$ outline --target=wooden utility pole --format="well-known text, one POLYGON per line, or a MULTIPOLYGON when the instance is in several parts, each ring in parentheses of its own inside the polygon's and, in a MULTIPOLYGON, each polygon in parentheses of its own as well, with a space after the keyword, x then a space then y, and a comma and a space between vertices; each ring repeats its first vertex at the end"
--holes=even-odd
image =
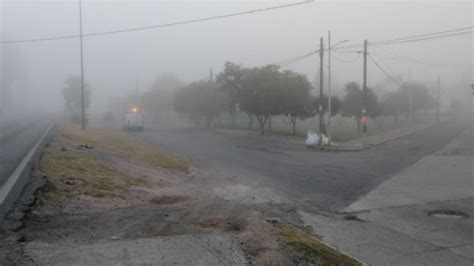
POLYGON ((213 70, 211 66, 210 71, 210 82, 213 82, 213 70))
POLYGON ((328 106, 327 110, 328 114, 328 123, 327 128, 328 126, 327 132, 329 143, 331 143, 331 119, 332 101, 331 82, 331 34, 329 30, 328 33, 328 106))
POLYGON ((409 105, 409 111, 408 109, 409 117, 409 122, 410 124, 413 123, 413 103, 412 96, 413 90, 411 82, 411 67, 409 70, 409 76, 408 81, 409 79, 408 87, 409 105))
POLYGON ((437 81, 437 101, 436 118, 436 122, 439 123, 440 119, 440 78, 438 74, 437 81))
POLYGON ((367 116, 367 55, 368 55, 367 51, 367 47, 368 43, 367 40, 364 40, 363 63, 363 89, 362 87, 363 93, 363 106, 361 111, 361 115, 363 126, 362 124, 363 129, 363 133, 364 145, 366 145, 367 139, 366 141, 367 127, 367 121, 368 123, 367 116))
POLYGON ((364 40, 363 62, 363 89, 362 87, 363 93, 363 110, 367 108, 367 40, 364 40))
POLYGON ((84 73, 83 66, 83 42, 82 21, 82 2, 83 1, 79 0, 79 16, 80 36, 80 61, 81 81, 81 126, 82 130, 85 130, 86 123, 85 120, 85 111, 84 82, 84 76, 83 71, 84 73))
POLYGON ((319 82, 320 88, 319 99, 320 97, 319 108, 319 130, 320 134, 326 134, 324 119, 323 108, 323 69, 324 69, 323 65, 324 45, 323 41, 323 37, 321 37, 320 40, 320 72, 319 74, 320 78, 319 82))

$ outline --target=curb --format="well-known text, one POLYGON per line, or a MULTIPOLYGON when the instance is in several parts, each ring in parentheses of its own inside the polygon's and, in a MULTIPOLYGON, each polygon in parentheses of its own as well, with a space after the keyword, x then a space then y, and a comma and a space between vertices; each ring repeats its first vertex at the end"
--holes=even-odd
POLYGON ((408 133, 398 135, 395 137, 383 140, 379 142, 372 144, 363 145, 363 144, 357 146, 353 145, 349 148, 350 147, 343 148, 345 147, 339 147, 335 146, 331 147, 329 146, 324 148, 325 150, 336 151, 360 151, 376 146, 387 143, 394 140, 408 136, 409 136, 423 130, 427 129, 445 122, 442 122, 438 124, 436 123, 428 124, 408 133))
POLYGON ((32 168, 30 167, 32 166, 42 150, 51 132, 54 127, 55 123, 53 122, 36 142, 21 161, 10 176, 5 183, 0 189, 0 213, 3 213, 2 208, 6 212, 10 205, 15 202, 17 196, 19 196, 24 188, 30 181, 29 179, 32 168))

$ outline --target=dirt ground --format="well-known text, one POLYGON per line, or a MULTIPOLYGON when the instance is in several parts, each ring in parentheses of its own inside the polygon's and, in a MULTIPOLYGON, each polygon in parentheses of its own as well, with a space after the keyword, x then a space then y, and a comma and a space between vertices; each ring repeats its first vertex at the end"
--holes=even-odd
POLYGON ((24 227, 11 234, 4 234, 4 240, 0 247, 4 249, 0 264, 96 264, 144 264, 223 265, 246 264, 269 265, 310 264, 333 265, 337 264, 358 265, 356 261, 324 245, 315 238, 307 234, 296 212, 296 202, 263 188, 254 188, 240 184, 235 177, 221 173, 195 168, 191 164, 169 167, 161 166, 142 160, 138 157, 111 149, 83 145, 87 139, 80 139, 82 144, 78 144, 77 138, 69 136, 60 129, 45 150, 35 175, 47 177, 47 184, 38 192, 36 204, 23 221, 24 227))

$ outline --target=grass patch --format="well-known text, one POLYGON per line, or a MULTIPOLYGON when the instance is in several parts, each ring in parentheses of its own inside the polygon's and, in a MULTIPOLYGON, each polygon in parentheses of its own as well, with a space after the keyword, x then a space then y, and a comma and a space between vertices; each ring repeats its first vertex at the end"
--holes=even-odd
POLYGON ((245 230, 248 225, 248 223, 245 219, 233 217, 224 218, 220 217, 216 217, 212 218, 208 218, 192 223, 204 228, 216 228, 229 232, 241 232, 245 230))
POLYGON ((167 152, 153 147, 147 144, 142 141, 124 133, 112 130, 104 129, 87 129, 87 131, 82 131, 78 126, 70 124, 59 124, 58 129, 62 141, 72 143, 75 145, 82 144, 87 144, 102 149, 129 156, 136 159, 147 162, 155 166, 170 169, 183 170, 187 170, 187 162, 183 159, 173 155, 167 152))
POLYGON ((347 255, 341 253, 336 250, 325 245, 323 243, 307 234, 302 232, 287 224, 283 224, 278 227, 276 232, 280 238, 290 249, 303 257, 307 263, 311 263, 317 265, 363 265, 347 255))
POLYGON ((56 196, 85 195, 99 198, 112 197, 124 198, 128 192, 128 188, 132 186, 142 186, 148 183, 144 180, 130 178, 107 166, 100 161, 90 156, 75 154, 61 153, 53 151, 48 148, 43 154, 38 170, 39 174, 47 176, 49 181, 48 185, 47 196, 51 197, 56 196))
MULTIPOLYGON (((343 142, 363 137, 362 133, 357 130, 357 125, 355 119, 350 117, 343 117, 339 115, 332 117, 332 139, 337 142, 343 142)), ((369 119, 368 128, 368 134, 373 135, 378 134, 392 130, 411 126, 411 125, 406 117, 400 117, 400 121, 396 122, 393 117, 381 116, 374 119, 369 119)), ((292 135, 292 126, 288 119, 283 116, 274 116, 272 119, 272 127, 271 134, 290 136, 292 135)), ((296 137, 306 137, 307 131, 310 130, 318 132, 319 121, 317 116, 302 121, 298 120, 296 124, 296 137)), ((243 114, 238 117, 236 125, 238 129, 250 130, 247 115, 243 114)), ((230 117, 222 115, 220 121, 216 126, 219 127, 232 129, 232 121, 230 117)), ((429 114, 425 115, 421 114, 417 114, 416 123, 424 123, 433 121, 433 115, 429 114)), ((258 125, 255 121, 252 131, 258 132, 258 125)), ((327 123, 327 118, 324 119, 327 123)))

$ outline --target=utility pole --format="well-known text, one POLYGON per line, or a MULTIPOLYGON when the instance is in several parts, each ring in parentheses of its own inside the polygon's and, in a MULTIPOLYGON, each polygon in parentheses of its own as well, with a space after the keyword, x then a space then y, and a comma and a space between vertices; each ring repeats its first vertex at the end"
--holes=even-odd
POLYGON ((85 112, 84 93, 84 89, 83 60, 83 42, 82 21, 82 0, 79 0, 79 15, 80 35, 80 59, 81 79, 81 118, 82 118, 81 122, 81 126, 82 130, 85 130, 85 112))
POLYGON ((210 71, 210 82, 213 82, 213 70, 211 66, 210 71))
POLYGON ((367 55, 368 55, 367 51, 367 47, 368 43, 367 40, 364 40, 363 62, 363 84, 362 88, 363 92, 363 109, 366 109, 367 105, 367 55))
POLYGON ((324 50, 323 37, 321 37, 320 40, 320 88, 320 94, 319 113, 319 130, 320 134, 326 134, 324 121, 323 106, 323 60, 324 50))
POLYGON ((412 97, 412 92, 411 75, 411 67, 409 70, 409 79, 408 77, 409 82, 408 86, 409 92, 408 90, 409 96, 409 123, 412 124, 413 122, 413 114, 412 97))
POLYGON ((6 117, 6 82, 3 82, 3 80, 0 84, 1 87, 0 92, 0 121, 6 117))
POLYGON ((331 101, 332 103, 331 80, 331 33, 329 29, 328 34, 328 117, 327 132, 329 143, 330 145, 331 143, 331 112, 332 108, 331 101))
POLYGON ((363 106, 361 111, 362 117, 363 127, 364 145, 366 145, 367 123, 367 72, 367 54, 368 56, 367 49, 368 43, 366 39, 364 40, 363 63, 363 89, 362 87, 363 93, 363 106))
POLYGON ((436 122, 439 123, 440 121, 440 116, 439 118, 440 114, 440 78, 438 74, 437 81, 437 101, 436 118, 436 122))

